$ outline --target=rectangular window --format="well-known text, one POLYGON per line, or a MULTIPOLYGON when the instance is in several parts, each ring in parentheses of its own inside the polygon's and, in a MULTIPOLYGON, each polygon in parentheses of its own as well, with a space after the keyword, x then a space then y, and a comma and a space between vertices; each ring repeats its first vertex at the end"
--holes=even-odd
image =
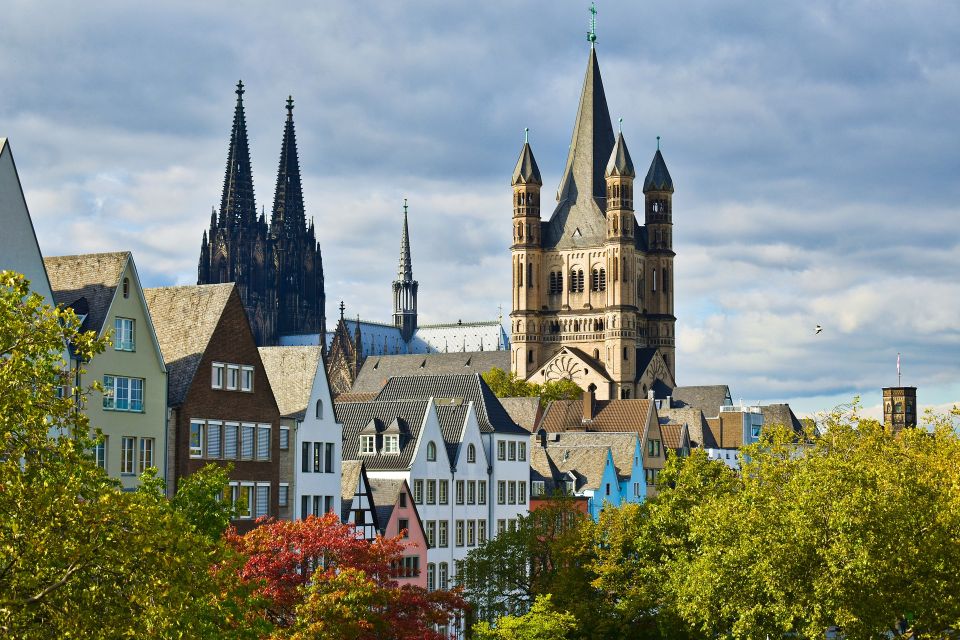
MULTIPOLYGON (((438 581, 440 589, 445 590, 448 588, 448 564, 445 562, 440 562, 438 568, 438 581)), ((446 626, 441 626, 441 635, 446 638, 447 635, 446 630, 446 626)))
POLYGON ((322 496, 312 496, 312 515, 319 516, 323 515, 322 506, 322 496))
POLYGON ((516 488, 516 484, 513 480, 508 483, 508 504, 516 504, 517 492, 516 488))
POLYGON ((498 481, 498 504, 502 505, 506 503, 506 482, 501 480, 502 481, 498 481))
POLYGON ((207 430, 206 457, 216 459, 221 457, 221 424, 218 422, 207 422, 207 430))
POLYGON ((117 376, 105 375, 103 381, 103 408, 113 410, 143 412, 143 379, 117 376))
POLYGON ((652 457, 660 457, 660 440, 648 440, 648 455, 652 457))
POLYGON ((423 480, 414 480, 413 493, 413 499, 416 504, 423 504, 423 480))
POLYGON ((225 364, 215 362, 212 364, 211 385, 213 389, 222 389, 224 385, 224 370, 225 364))
POLYGON ((516 530, 516 523, 517 523, 516 519, 508 519, 508 530, 512 532, 516 530))
POLYGON ((409 519, 398 519, 398 527, 403 538, 409 538, 409 519))
POLYGON ((334 501, 334 496, 325 496, 324 501, 325 502, 324 513, 328 513, 333 511, 334 501))
POLYGON ((427 588, 428 592, 433 592, 436 588, 436 567, 435 563, 428 563, 427 568, 427 588))
POLYGON ((536 481, 532 481, 531 492, 531 497, 538 497, 544 495, 545 491, 545 481, 538 481, 534 480, 536 481))
POLYGON ((438 546, 441 548, 448 548, 448 521, 443 520, 438 522, 438 546))
POLYGON ((463 505, 465 500, 465 481, 461 480, 456 480, 456 505, 463 505))
POLYGON ((152 438, 140 438, 139 457, 139 472, 143 473, 146 469, 154 466, 154 446, 155 440, 152 438))
POLYGON ((269 511, 270 491, 270 484, 261 484, 256 485, 256 517, 262 517, 268 515, 269 511))
POLYGON ((107 448, 108 436, 102 435, 98 443, 94 446, 93 451, 95 464, 106 471, 107 469, 107 448))
POLYGON ((405 492, 401 492, 398 497, 399 499, 399 505, 402 509, 407 507, 407 493, 405 492))
POLYGON ((241 390, 247 392, 253 392, 254 376, 254 368, 251 366, 243 366, 241 369, 241 390))
POLYGON ((309 496, 301 496, 301 504, 300 519, 305 519, 309 514, 309 496))
POLYGON ((403 558, 403 568, 402 573, 403 577, 416 577, 420 574, 419 567, 419 556, 408 556, 403 558))
POLYGON ((520 442, 518 445, 518 457, 519 461, 526 461, 527 457, 526 448, 527 446, 525 442, 520 442))
POLYGON ((465 542, 465 524, 464 520, 456 520, 456 546, 460 547, 464 546, 465 542))
POLYGON ((229 390, 237 390, 239 380, 239 367, 236 365, 229 364, 225 367, 227 372, 226 387, 229 390))
POLYGON ((472 480, 467 482, 467 504, 472 505, 476 504, 476 482, 472 480))
POLYGON ((506 460, 506 442, 502 440, 498 442, 498 448, 497 459, 501 461, 506 460))
POLYGON ((645 472, 645 479, 647 485, 652 485, 656 484, 657 470, 655 469, 650 469, 648 468, 644 470, 645 472))
POLYGON ((486 542, 487 536, 487 522, 484 520, 478 520, 477 523, 478 530, 477 535, 477 540, 478 544, 482 544, 486 542))
POLYGON ((497 522, 497 533, 499 534, 504 532, 506 528, 506 520, 504 519, 498 519, 497 522))
POLYGON ((509 452, 508 459, 511 461, 515 461, 517 458, 517 443, 512 440, 509 444, 509 452))
POLYGON ((436 480, 427 480, 426 483, 426 501, 428 505, 436 504, 436 480))
POLYGON ((517 482, 518 488, 518 504, 522 505, 526 503, 526 482, 522 481, 517 482))
POLYGON ((135 469, 134 464, 135 454, 136 438, 132 437, 122 437, 121 444, 121 465, 120 474, 135 474, 135 469))
POLYGON ((476 520, 469 520, 467 523, 467 546, 476 546, 476 520))
POLYGON ((425 524, 426 531, 425 531, 428 548, 431 548, 435 546, 436 538, 435 540, 436 532, 436 521, 426 521, 425 524))
POLYGON ((289 506, 289 484, 281 483, 278 488, 278 506, 284 508, 289 506))
POLYGON ((448 505, 448 480, 438 480, 438 504, 443 505, 448 505))
POLYGON ((370 455, 375 453, 375 435, 362 435, 360 439, 360 453, 366 455, 370 455))
POLYGON ((301 446, 301 471, 304 473, 309 473, 311 469, 310 461, 310 457, 311 443, 307 442, 303 442, 301 446))
POLYGON ((239 425, 236 423, 226 423, 224 426, 224 459, 237 459, 239 434, 239 425))
POLYGON ((248 460, 252 460, 255 452, 255 425, 243 424, 241 427, 241 459, 248 460))
POLYGON ((280 450, 285 451, 289 450, 289 437, 290 431, 288 427, 280 427, 280 433, 279 446, 280 450))
POLYGON ((323 443, 313 443, 313 471, 316 473, 323 473, 322 463, 323 443))
POLYGON ((399 434, 388 434, 383 436, 383 454, 395 454, 399 453, 399 434))
POLYGON ((189 453, 190 457, 197 458, 202 457, 203 451, 203 439, 205 424, 200 421, 192 421, 190 427, 189 453))
POLYGON ((478 504, 483 505, 487 504, 487 480, 479 480, 478 483, 478 504))
POLYGON ((115 318, 114 335, 114 349, 118 351, 135 351, 134 328, 134 320, 130 319, 117 317, 115 318))
POLYGON ((324 450, 325 472, 329 474, 335 473, 333 460, 334 456, 334 443, 325 443, 324 450))
POLYGON ((257 430, 257 460, 269 460, 271 456, 271 425, 258 425, 257 430))

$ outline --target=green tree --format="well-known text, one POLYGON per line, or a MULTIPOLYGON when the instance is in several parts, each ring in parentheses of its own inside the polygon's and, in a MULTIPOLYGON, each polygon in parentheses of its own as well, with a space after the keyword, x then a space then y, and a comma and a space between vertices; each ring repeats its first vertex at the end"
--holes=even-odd
POLYGON ((573 615, 567 612, 555 610, 551 605, 551 595, 537 596, 531 610, 520 616, 504 616, 499 619, 495 628, 486 622, 479 623, 472 633, 475 640, 565 640, 570 637, 576 626, 576 621, 573 615))
POLYGON ((546 382, 542 385, 525 381, 518 377, 513 371, 508 372, 498 368, 493 368, 481 376, 497 397, 539 397, 542 407, 554 400, 570 400, 578 398, 584 391, 570 379, 566 378, 559 380, 546 382))
POLYGON ((236 517, 238 512, 237 506, 221 498, 228 483, 232 465, 228 464, 222 466, 211 463, 181 480, 171 504, 188 521, 195 531, 212 541, 219 541, 230 525, 231 519, 236 517))

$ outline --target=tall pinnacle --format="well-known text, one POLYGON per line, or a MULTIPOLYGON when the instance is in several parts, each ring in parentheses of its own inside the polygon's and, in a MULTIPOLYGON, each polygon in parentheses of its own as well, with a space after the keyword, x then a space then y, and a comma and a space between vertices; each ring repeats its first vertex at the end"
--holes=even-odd
POLYGON ((404 216, 399 263, 398 268, 398 281, 403 282, 409 282, 413 280, 412 271, 412 262, 409 242, 408 221, 408 209, 407 200, 405 197, 404 202, 404 216))
POLYGON ((286 103, 287 114, 277 179, 271 224, 271 235, 277 237, 285 232, 299 234, 305 230, 306 226, 300 171, 292 112, 294 107, 292 96, 289 96, 286 103))
POLYGON ((224 181, 220 212, 221 223, 227 226, 240 225, 252 225, 256 219, 256 211, 247 133, 242 97, 244 92, 242 81, 238 81, 236 90, 237 98, 224 181))

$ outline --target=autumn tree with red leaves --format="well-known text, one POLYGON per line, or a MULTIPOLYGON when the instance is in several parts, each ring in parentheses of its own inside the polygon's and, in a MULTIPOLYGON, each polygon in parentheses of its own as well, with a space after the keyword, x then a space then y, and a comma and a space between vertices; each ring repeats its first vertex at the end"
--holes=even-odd
POLYGON ((312 516, 300 521, 267 521, 243 536, 230 529, 226 536, 227 543, 248 559, 239 572, 241 580, 257 585, 256 593, 268 604, 263 614, 277 629, 274 638, 349 638, 353 640, 380 639, 439 639, 443 637, 432 629, 444 624, 467 606, 458 593, 445 591, 428 592, 422 588, 397 583, 395 566, 399 566, 405 544, 400 537, 380 538, 372 542, 360 538, 351 525, 343 524, 332 513, 320 517, 312 516))

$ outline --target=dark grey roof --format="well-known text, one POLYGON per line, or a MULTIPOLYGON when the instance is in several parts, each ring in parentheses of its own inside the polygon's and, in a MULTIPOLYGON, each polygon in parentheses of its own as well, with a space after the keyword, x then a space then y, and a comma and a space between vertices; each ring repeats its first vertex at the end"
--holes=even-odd
POLYGON ((674 190, 674 186, 661 152, 658 148, 652 161, 644 182, 643 191, 645 193, 652 191, 667 191, 672 193, 674 190))
POLYGON ((541 414, 540 397, 513 397, 511 398, 499 398, 500 403, 515 422, 529 432, 535 433, 541 414))
POLYGON ((690 386, 676 387, 672 393, 674 406, 679 408, 686 407, 694 407, 700 409, 706 417, 715 417, 719 415, 721 406, 730 405, 732 399, 728 385, 709 385, 707 386, 690 386))
POLYGON ((130 251, 121 252, 49 257, 43 259, 56 304, 73 308, 78 315, 85 313, 86 317, 81 328, 86 331, 101 331, 116 290, 120 284, 120 278, 130 258, 130 251))
POLYGON ((369 483, 371 491, 379 528, 382 529, 386 527, 389 521, 393 511, 398 501, 398 497, 403 489, 404 480, 400 479, 390 479, 370 478, 369 483))
POLYGON ((675 408, 661 408, 658 412, 658 417, 661 425, 666 424, 687 425, 692 447, 714 449, 719 447, 710 428, 707 424, 701 409, 692 407, 675 408))
POLYGON ((512 177, 512 185, 525 184, 529 184, 542 185, 542 178, 538 167, 529 144, 525 142, 523 147, 512 177))
POLYGON ((606 176, 611 177, 618 176, 635 177, 636 174, 635 169, 622 133, 618 133, 615 145, 606 167, 606 176))
POLYGON ((544 226, 543 235, 544 247, 560 249, 597 246, 605 240, 605 167, 614 146, 614 137, 595 49, 591 49, 566 165, 557 195, 558 204, 549 221, 544 226))
POLYGON ((529 433, 514 422, 479 374, 459 374, 461 375, 413 376, 392 377, 377 396, 377 400, 403 400, 436 398, 438 406, 445 404, 441 399, 461 400, 464 405, 473 401, 480 429, 484 433, 493 432, 524 435, 529 433))
POLYGON ((485 373, 496 367, 506 371, 510 370, 510 351, 483 351, 481 352, 463 352, 376 356, 367 357, 351 390, 351 393, 379 392, 389 379, 396 376, 459 374, 485 373))
POLYGON ((761 406, 761 412, 763 416, 764 426, 781 425, 791 428, 794 432, 799 434, 803 432, 804 428, 801 422, 794 413, 788 404, 770 404, 761 406))
POLYGON ((425 400, 405 400, 401 401, 376 401, 357 403, 341 403, 337 405, 337 416, 343 425, 343 460, 362 460, 367 469, 376 470, 404 470, 409 468, 420 434, 429 402, 425 400), (406 434, 400 438, 400 454, 386 454, 360 455, 359 451, 361 431, 373 420, 379 433, 394 421, 400 419, 406 428, 406 434))

